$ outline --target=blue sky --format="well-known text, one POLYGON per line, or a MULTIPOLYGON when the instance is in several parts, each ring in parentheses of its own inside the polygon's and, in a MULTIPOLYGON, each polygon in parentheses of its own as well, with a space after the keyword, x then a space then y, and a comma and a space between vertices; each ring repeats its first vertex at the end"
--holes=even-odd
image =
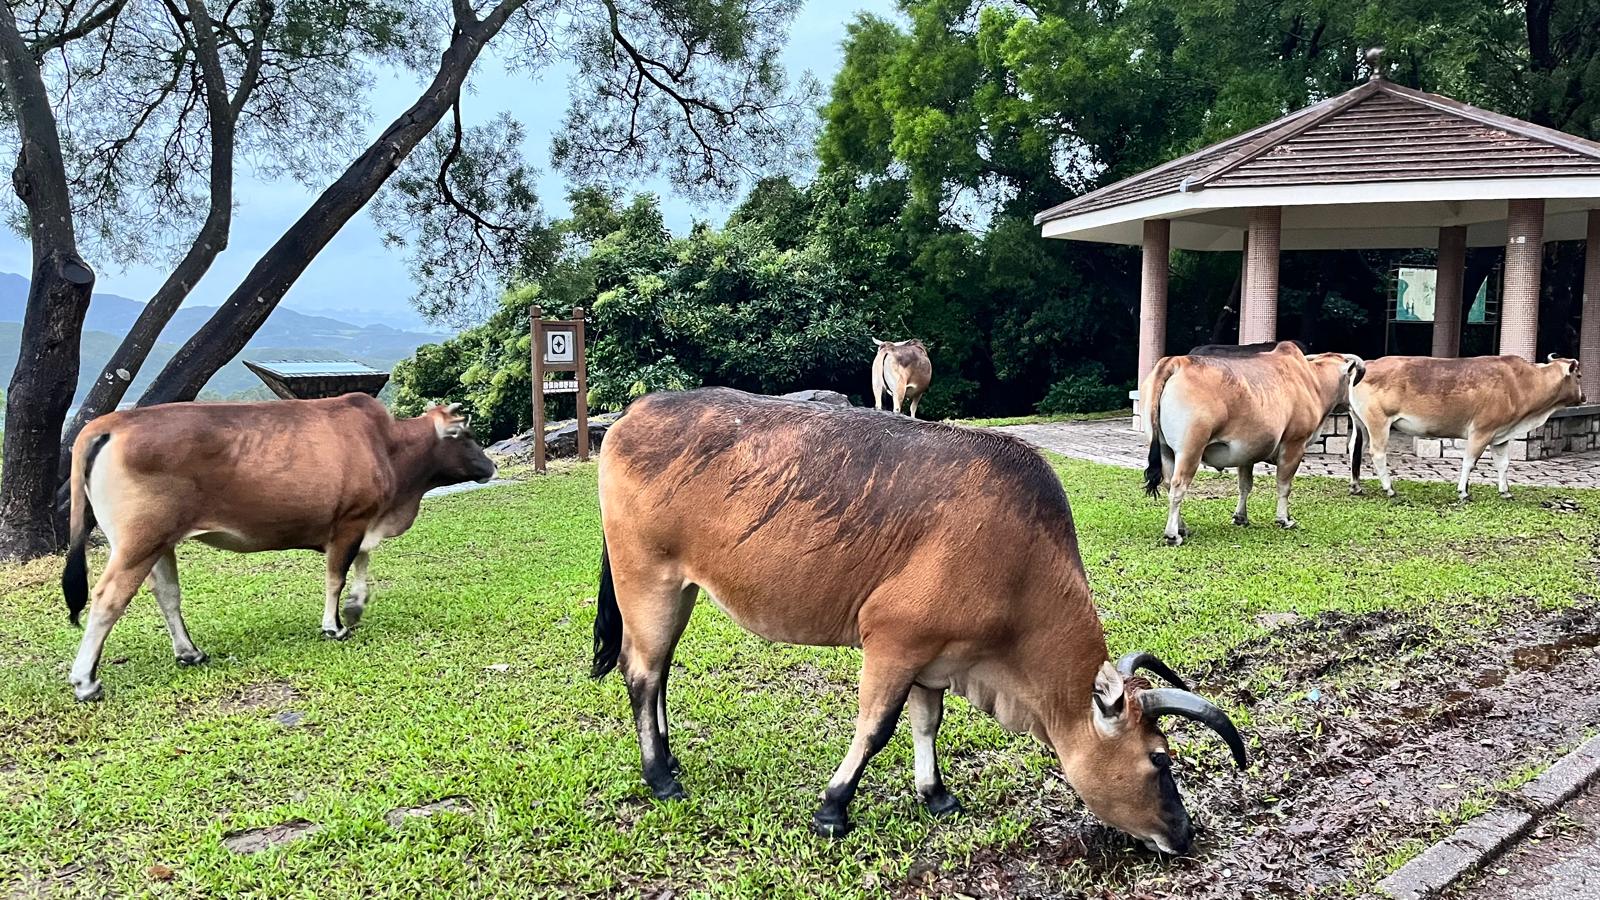
MULTIPOLYGON (((285 305, 306 312, 319 312, 362 323, 375 321, 422 327, 407 301, 412 292, 402 251, 385 248, 369 215, 364 212, 352 220, 314 262, 286 296, 285 305)), ((549 166, 548 144, 566 109, 565 70, 553 66, 534 76, 507 73, 499 60, 486 56, 474 70, 463 110, 469 126, 507 109, 527 126, 529 158, 542 172, 538 193, 548 212, 556 216, 564 212, 565 180, 549 166)), ((222 301, 264 251, 308 205, 316 193, 287 180, 267 182, 242 173, 231 243, 187 302, 191 305, 213 305, 222 301)), ((845 28, 858 9, 893 16, 893 0, 807 0, 795 20, 784 61, 793 75, 809 70, 826 86, 840 65, 845 28)), ((412 74, 398 74, 381 81, 371 98, 368 131, 372 136, 417 97, 420 81, 412 74)), ((118 270, 107 267, 99 269, 97 290, 144 301, 159 285, 167 270, 159 264, 118 270)), ((696 219, 722 220, 727 207, 695 205, 678 198, 664 182, 642 182, 628 187, 660 194, 669 226, 681 233, 696 219)), ((0 270, 27 274, 31 266, 28 246, 8 230, 0 236, 0 270)))

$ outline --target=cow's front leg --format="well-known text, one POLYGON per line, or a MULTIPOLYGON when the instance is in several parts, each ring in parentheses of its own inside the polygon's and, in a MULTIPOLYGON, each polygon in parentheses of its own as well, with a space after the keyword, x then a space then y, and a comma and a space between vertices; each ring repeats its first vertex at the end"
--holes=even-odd
POLYGON ((1287 446, 1281 451, 1276 471, 1277 493, 1276 524, 1286 529, 1296 527, 1297 522, 1289 516, 1289 497, 1296 472, 1303 459, 1304 446, 1287 446))
POLYGON ((326 564, 325 603, 322 631, 324 637, 339 640, 347 639, 352 629, 342 623, 340 616, 340 601, 347 579, 348 572, 360 552, 358 539, 332 542, 325 548, 326 564))
POLYGON ((368 573, 369 551, 362 550, 356 555, 351 570, 350 586, 349 593, 342 610, 344 623, 350 628, 354 628, 362 617, 369 596, 368 573))
POLYGON ((822 795, 822 803, 813 816, 811 828, 816 834, 826 837, 841 837, 849 831, 848 807, 856 792, 861 777, 870 759, 884 747, 892 735, 913 683, 914 671, 907 671, 891 653, 864 647, 862 675, 859 687, 859 711, 853 740, 847 753, 822 795))

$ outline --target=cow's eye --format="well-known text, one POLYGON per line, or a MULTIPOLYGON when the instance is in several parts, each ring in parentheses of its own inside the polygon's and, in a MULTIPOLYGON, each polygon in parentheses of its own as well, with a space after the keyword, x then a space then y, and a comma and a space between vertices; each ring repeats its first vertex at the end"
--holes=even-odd
POLYGON ((1150 753, 1149 757, 1151 762, 1157 769, 1164 770, 1170 768, 1171 763, 1168 754, 1159 751, 1150 753))

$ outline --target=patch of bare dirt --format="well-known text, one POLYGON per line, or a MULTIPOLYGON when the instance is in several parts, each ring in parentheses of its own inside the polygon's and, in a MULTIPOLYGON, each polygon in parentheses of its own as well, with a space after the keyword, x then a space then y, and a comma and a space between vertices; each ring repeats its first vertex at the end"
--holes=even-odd
POLYGON ((285 706, 292 703, 301 696, 288 682, 252 682, 233 695, 222 699, 218 704, 218 709, 225 714, 230 714, 285 706))
POLYGON ((222 839, 223 845, 233 852, 244 854, 252 854, 273 848, 313 834, 321 830, 322 826, 302 819, 298 819, 266 827, 227 832, 222 839))
POLYGON ((1532 761, 1547 760, 1579 740, 1600 718, 1600 603, 1590 598, 1581 607, 1554 613, 1519 607, 1495 630, 1451 641, 1414 619, 1387 612, 1361 616, 1331 614, 1283 625, 1197 676, 1203 692, 1225 705, 1249 711, 1253 766, 1245 773, 1233 771, 1219 742, 1186 723, 1170 723, 1182 791, 1202 832, 1193 857, 1163 862, 1137 849, 1132 840, 1096 823, 1067 792, 1042 794, 1035 824, 1013 850, 963 860, 927 859, 890 892, 896 896, 1209 898, 1331 896, 1366 891, 1383 872, 1376 860, 1412 841, 1430 842, 1451 829, 1450 815, 1465 802, 1484 802, 1532 761))
POLYGON ((473 815, 476 811, 472 803, 466 797, 449 797, 431 803, 408 807, 399 807, 385 814, 385 821, 392 828, 399 828, 408 820, 415 818, 426 818, 441 814, 473 815))

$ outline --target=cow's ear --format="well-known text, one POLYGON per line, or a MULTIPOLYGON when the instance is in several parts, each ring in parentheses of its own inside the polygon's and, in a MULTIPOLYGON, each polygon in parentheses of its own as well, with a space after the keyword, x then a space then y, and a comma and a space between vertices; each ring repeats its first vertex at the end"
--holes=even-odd
POLYGON ((1094 722, 1098 730, 1109 737, 1116 734, 1125 726, 1127 708, 1124 679, 1114 666, 1107 662, 1102 664, 1095 677, 1092 696, 1094 722))
POLYGON ((1360 357, 1350 354, 1345 354, 1345 372, 1350 381, 1352 387, 1360 383, 1364 377, 1366 367, 1364 362, 1360 357))

